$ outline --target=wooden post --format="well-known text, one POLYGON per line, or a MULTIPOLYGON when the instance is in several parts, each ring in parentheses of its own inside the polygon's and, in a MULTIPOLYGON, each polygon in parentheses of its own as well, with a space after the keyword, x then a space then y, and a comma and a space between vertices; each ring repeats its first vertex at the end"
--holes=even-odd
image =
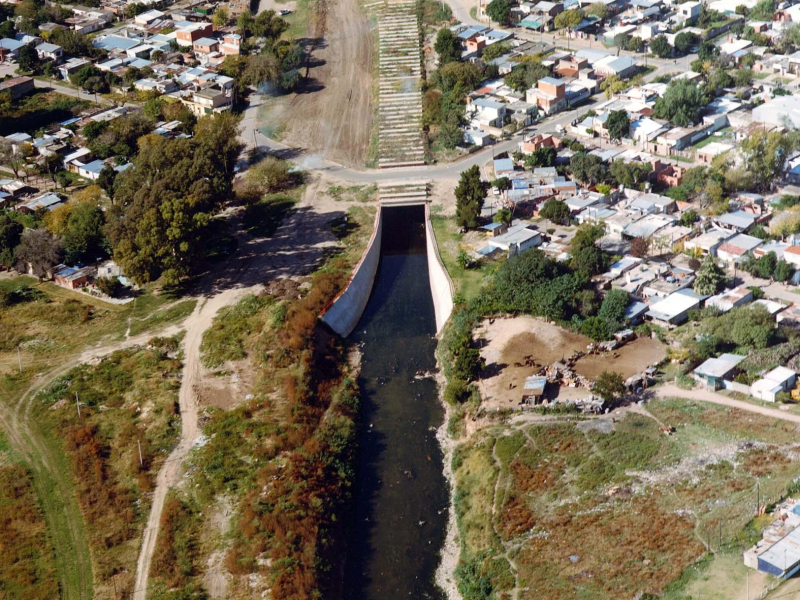
POLYGON ((20 350, 20 346, 18 344, 18 360, 19 372, 22 373, 21 354, 20 350))
POLYGON ((77 391, 75 393, 76 402, 77 412, 79 419, 81 416, 79 399, 77 391))
POLYGON ((138 449, 139 456, 140 466, 143 466, 143 460, 141 447, 141 443, 139 439, 137 439, 138 449))

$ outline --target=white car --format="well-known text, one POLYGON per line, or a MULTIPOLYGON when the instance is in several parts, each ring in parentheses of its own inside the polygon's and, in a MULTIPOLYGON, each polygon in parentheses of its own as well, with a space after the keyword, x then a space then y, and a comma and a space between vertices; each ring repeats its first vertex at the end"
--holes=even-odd
POLYGON ((279 13, 281 16, 285 16, 291 14, 292 14, 293 11, 288 9, 283 9, 279 11, 279 13))

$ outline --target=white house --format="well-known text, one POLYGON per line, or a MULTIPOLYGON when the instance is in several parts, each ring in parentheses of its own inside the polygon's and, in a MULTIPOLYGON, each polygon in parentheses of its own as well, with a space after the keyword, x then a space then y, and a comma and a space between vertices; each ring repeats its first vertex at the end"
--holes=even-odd
POLYGON ((60 62, 63 56, 63 50, 59 45, 48 43, 41 43, 35 49, 39 59, 45 61, 50 60, 57 63, 60 62))

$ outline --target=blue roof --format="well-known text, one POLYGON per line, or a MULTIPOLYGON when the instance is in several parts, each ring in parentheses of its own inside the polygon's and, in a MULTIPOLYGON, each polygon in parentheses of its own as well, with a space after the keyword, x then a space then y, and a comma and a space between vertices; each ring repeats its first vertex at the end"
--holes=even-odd
POLYGON ((521 26, 536 29, 540 28, 542 24, 538 19, 529 16, 522 20, 520 23, 521 26))
POLYGON ((540 79, 539 80, 539 81, 547 84, 554 85, 563 85, 566 83, 562 80, 551 77, 544 77, 540 79))
POLYGON ((482 226, 482 229, 486 230, 491 232, 498 228, 502 226, 502 223, 496 223, 494 222, 489 224, 482 226))
POLYGON ((25 45, 23 42, 13 39, 9 38, 0 39, 0 47, 11 51, 19 49, 25 45))
POLYGON ((100 160, 95 160, 83 166, 82 168, 87 171, 94 173, 100 173, 105 165, 104 161, 100 160))
POLYGON ((513 160, 509 158, 504 159, 498 159, 494 160, 494 166, 495 172, 502 171, 514 171, 514 165, 513 160))
POLYGON ((81 120, 79 117, 75 117, 60 123, 61 126, 67 126, 77 122, 81 120))
POLYGON ((109 51, 114 50, 127 50, 141 44, 142 40, 127 38, 116 35, 110 35, 94 40, 93 44, 95 47, 104 49, 109 51))

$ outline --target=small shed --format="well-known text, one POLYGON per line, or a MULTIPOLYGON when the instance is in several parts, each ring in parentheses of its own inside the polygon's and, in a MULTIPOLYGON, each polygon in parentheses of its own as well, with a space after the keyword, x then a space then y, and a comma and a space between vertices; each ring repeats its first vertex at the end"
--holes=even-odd
POLYGON ((756 381, 751 385, 751 395, 757 398, 765 401, 774 402, 777 400, 777 395, 783 392, 789 391, 795 383, 796 379, 796 374, 794 370, 781 366, 779 366, 763 375, 763 378, 756 381))
POLYGON ((545 376, 535 375, 526 378, 523 386, 522 395, 522 402, 527 403, 536 404, 540 403, 546 386, 547 380, 545 376))
POLYGON ((746 358, 745 356, 726 353, 716 358, 710 358, 704 362, 694 370, 694 376, 709 388, 715 390, 724 386, 723 381, 732 375, 740 363, 746 358))

